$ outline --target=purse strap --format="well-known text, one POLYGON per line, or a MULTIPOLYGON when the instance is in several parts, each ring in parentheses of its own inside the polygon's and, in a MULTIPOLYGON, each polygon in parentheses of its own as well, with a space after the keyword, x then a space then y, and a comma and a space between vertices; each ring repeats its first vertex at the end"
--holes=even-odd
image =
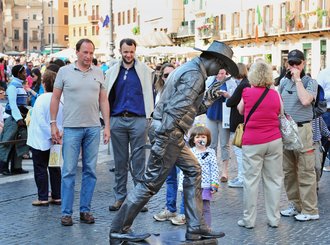
POLYGON ((248 121, 253 113, 260 104, 265 97, 269 90, 270 89, 266 87, 266 88, 258 100, 252 108, 249 113, 244 124, 244 128, 242 129, 245 129, 245 127, 248 121))

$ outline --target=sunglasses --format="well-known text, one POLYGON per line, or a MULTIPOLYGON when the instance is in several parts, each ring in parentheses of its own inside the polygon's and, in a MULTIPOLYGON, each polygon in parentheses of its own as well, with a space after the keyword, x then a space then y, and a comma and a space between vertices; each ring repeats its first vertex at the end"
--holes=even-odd
POLYGON ((25 69, 23 65, 19 70, 19 73, 23 71, 25 69))
POLYGON ((299 65, 303 62, 301 61, 291 61, 293 60, 289 61, 288 62, 290 66, 299 65))
POLYGON ((169 73, 165 73, 164 75, 163 73, 163 77, 166 78, 169 76, 169 73))

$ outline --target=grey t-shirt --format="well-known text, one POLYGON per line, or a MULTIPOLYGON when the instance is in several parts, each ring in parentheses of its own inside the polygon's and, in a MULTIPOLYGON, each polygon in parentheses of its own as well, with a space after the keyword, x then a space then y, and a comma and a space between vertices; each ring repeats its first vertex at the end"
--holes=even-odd
POLYGON ((99 114, 100 110, 99 103, 99 95, 101 89, 105 89, 104 82, 104 76, 101 69, 92 65, 91 68, 84 72, 78 69, 75 63, 68 65, 61 68, 58 73, 53 87, 62 90, 64 98, 63 113, 63 127, 89 127, 100 126, 99 114))
MULTIPOLYGON (((298 97, 296 85, 291 79, 285 77, 280 81, 279 92, 283 100, 284 109, 286 113, 288 113, 292 117, 295 122, 300 122, 311 121, 313 118, 313 108, 312 104, 307 106, 303 106, 300 101, 298 97)), ((306 90, 316 98, 317 92, 317 85, 318 87, 317 81, 313 79, 308 76, 304 76, 301 80, 306 90)))

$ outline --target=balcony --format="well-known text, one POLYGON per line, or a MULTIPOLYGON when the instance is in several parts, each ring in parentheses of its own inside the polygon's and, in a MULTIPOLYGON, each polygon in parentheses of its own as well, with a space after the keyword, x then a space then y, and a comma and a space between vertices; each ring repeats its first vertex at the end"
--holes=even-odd
POLYGON ((199 29, 198 32, 198 38, 203 39, 205 39, 210 38, 215 36, 216 33, 218 35, 214 29, 199 29))
POLYGON ((101 18, 97 15, 89 15, 88 17, 88 21, 92 23, 98 23, 98 22, 100 19, 101 18))
POLYGON ((177 37, 177 38, 181 38, 185 37, 194 36, 195 34, 195 29, 189 26, 180 26, 178 30, 177 37))

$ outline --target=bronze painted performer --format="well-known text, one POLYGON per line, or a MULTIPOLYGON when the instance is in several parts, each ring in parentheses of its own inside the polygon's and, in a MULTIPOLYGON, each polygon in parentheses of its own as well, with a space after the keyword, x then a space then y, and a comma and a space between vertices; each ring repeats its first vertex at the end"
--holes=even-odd
POLYGON ((202 52, 200 56, 184 64, 172 72, 168 78, 161 97, 154 111, 149 135, 152 146, 147 168, 143 178, 143 182, 138 183, 135 187, 129 194, 117 214, 113 219, 109 235, 111 244, 115 244, 121 241, 142 241, 151 235, 149 234, 136 234, 131 231, 130 228, 136 216, 153 195, 157 193, 163 184, 175 163, 183 172, 185 177, 183 182, 185 211, 187 221, 186 240, 195 240, 224 237, 224 233, 212 231, 205 223, 202 214, 201 179, 201 170, 197 160, 185 144, 184 140, 184 136, 191 127, 196 116, 205 112, 208 107, 221 95, 217 92, 222 83, 215 83, 204 95, 205 89, 205 81, 208 76, 216 75, 221 68, 225 69, 233 76, 237 75, 238 69, 235 63, 232 59, 233 51, 228 46, 221 42, 214 41, 207 50, 196 49, 202 52))

